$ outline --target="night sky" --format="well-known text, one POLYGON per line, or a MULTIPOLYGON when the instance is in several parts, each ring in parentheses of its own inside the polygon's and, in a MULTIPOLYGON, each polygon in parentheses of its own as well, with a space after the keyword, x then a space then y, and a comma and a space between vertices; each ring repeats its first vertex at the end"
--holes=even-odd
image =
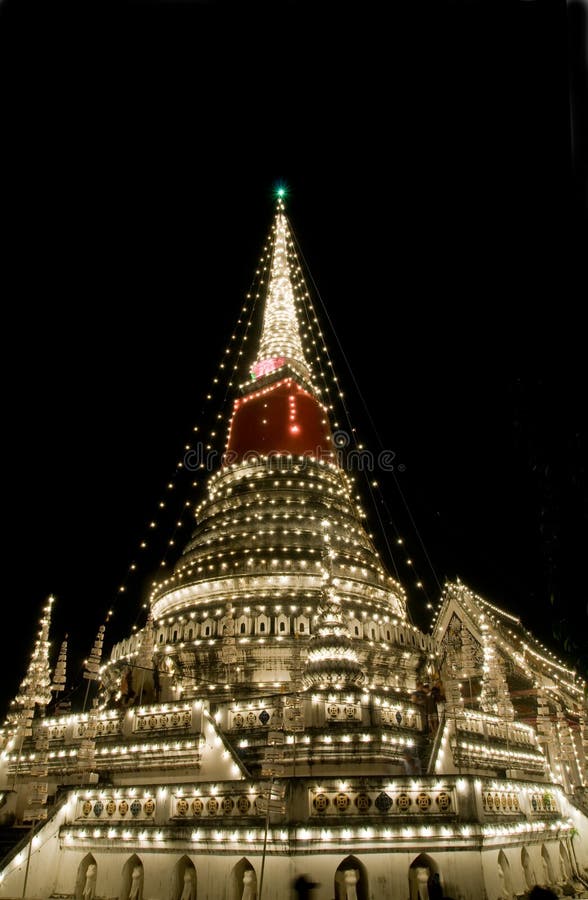
MULTIPOLYGON (((319 141, 311 175, 264 174, 231 165, 213 167, 198 143, 211 137, 205 126, 185 145, 173 129, 151 141, 123 139, 119 126, 130 106, 130 78, 111 112, 82 104, 45 153, 31 148, 13 169, 9 261, 17 273, 4 340, 18 348, 18 362, 4 362, 4 477, 6 656, 1 694, 4 708, 25 673, 41 608, 50 591, 56 596, 53 637, 55 655, 66 630, 70 635, 69 684, 83 691, 79 668, 109 607, 116 611, 106 635, 106 648, 144 622, 143 598, 177 518, 174 505, 194 497, 183 474, 171 494, 165 487, 202 417, 206 395, 252 278, 273 214, 272 187, 280 180, 290 187, 287 211, 316 285, 336 333, 322 314, 324 329, 354 426, 368 447, 395 452, 396 471, 377 474, 376 511, 368 502, 369 523, 389 570, 395 565, 408 592, 412 616, 425 630, 431 622, 425 599, 438 600, 437 581, 459 576, 486 598, 522 616, 525 625, 563 656, 565 635, 571 638, 570 659, 586 661, 587 601, 583 563, 587 537, 585 341, 576 317, 582 290, 572 285, 582 239, 578 176, 571 171, 561 4, 520 2, 509 14, 498 4, 491 16, 466 4, 441 6, 435 28, 415 30, 410 43, 379 59, 388 80, 355 80, 345 119, 317 135, 295 104, 279 130, 287 151, 319 141), (395 554, 392 564, 378 525, 379 514, 395 554), (375 84, 369 108, 357 96, 375 84), (125 580, 132 561, 140 563, 136 574, 125 580), (150 548, 137 550, 147 534, 150 548)), ((147 40, 135 54, 141 61, 161 22, 185 51, 184 25, 197 21, 193 11, 151 6, 127 14, 147 40)), ((184 114, 198 121, 200 94, 222 98, 219 87, 199 80, 184 114)), ((231 139, 248 142, 251 130, 276 136, 262 114, 231 139)), ((352 65, 339 80, 338 101, 353 80, 352 65)), ((175 82, 175 102, 191 93, 175 82)), ((189 529, 176 535, 178 551, 189 529)))

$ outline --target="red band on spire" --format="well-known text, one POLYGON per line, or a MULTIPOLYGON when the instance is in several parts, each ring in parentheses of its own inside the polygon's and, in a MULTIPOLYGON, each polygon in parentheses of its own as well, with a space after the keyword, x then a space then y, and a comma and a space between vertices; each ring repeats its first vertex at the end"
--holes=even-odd
POLYGON ((236 401, 225 458, 225 465, 238 462, 247 457, 276 454, 291 454, 295 456, 309 456, 327 461, 333 461, 335 457, 327 414, 317 399, 290 379, 286 379, 236 401))

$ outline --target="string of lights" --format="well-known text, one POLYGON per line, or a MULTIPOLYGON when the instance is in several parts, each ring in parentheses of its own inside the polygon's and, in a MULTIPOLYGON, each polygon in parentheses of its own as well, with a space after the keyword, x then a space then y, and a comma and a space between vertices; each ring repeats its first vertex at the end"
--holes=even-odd
MULTIPOLYGON (((344 392, 340 389, 339 380, 334 371, 335 367, 316 313, 307 284, 302 274, 301 260, 303 261, 315 294, 321 306, 321 313, 328 324, 357 394, 365 409, 381 451, 386 451, 363 396, 352 368, 339 339, 331 318, 326 308, 303 253, 295 237, 295 233, 291 231, 291 250, 295 267, 299 274, 300 303, 305 315, 310 331, 315 330, 313 346, 320 340, 322 352, 327 358, 327 366, 333 371, 331 376, 335 397, 333 402, 327 376, 320 355, 316 356, 325 393, 330 402, 329 409, 334 413, 335 403, 339 403, 348 429, 345 444, 349 440, 352 450, 359 454, 358 459, 362 459, 361 454, 369 455, 366 447, 358 436, 344 392)), ((379 506, 384 507, 388 520, 394 531, 396 542, 400 548, 406 543, 399 531, 379 482, 371 477, 370 468, 359 465, 359 470, 363 473, 365 485, 378 521, 379 531, 383 538, 388 552, 388 558, 398 579, 400 577, 395 556, 388 538, 387 529, 380 513, 379 506)), ((436 583, 441 588, 435 571, 394 471, 391 470, 394 483, 408 514, 436 583)), ((424 593, 427 609, 433 609, 423 578, 416 569, 411 555, 406 555, 405 563, 417 577, 413 585, 424 593)), ((339 424, 336 420, 333 424, 334 429, 339 428, 339 424)))

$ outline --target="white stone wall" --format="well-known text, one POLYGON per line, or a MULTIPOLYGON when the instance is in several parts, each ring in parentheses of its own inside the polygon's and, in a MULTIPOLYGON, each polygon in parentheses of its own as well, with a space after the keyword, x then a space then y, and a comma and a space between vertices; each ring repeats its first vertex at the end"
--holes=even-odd
MULTIPOLYGON (((90 851, 97 865, 96 898, 126 898, 123 869, 136 854, 143 866, 144 875, 142 900, 179 900, 180 889, 177 870, 186 856, 195 866, 197 887, 195 900, 240 900, 232 888, 231 873, 243 858, 255 869, 258 886, 261 873, 261 855, 259 850, 227 853, 221 843, 216 853, 214 847, 191 848, 179 846, 165 850, 119 846, 99 851, 94 848, 69 848, 59 835, 57 823, 48 823, 40 841, 31 854, 26 896, 32 900, 45 900, 52 895, 73 896, 81 891, 80 867, 90 851)), ((418 850, 370 853, 368 848, 342 847, 340 852, 312 853, 306 856, 266 855, 263 900, 287 900, 293 896, 292 882, 301 873, 319 883, 314 895, 315 900, 332 900, 335 896, 335 876, 338 868, 352 855, 368 878, 368 900, 412 900, 409 877, 410 869, 419 855, 418 850)), ((445 893, 456 900, 497 900, 503 889, 498 873, 498 855, 502 849, 509 863, 512 886, 517 894, 527 889, 521 862, 522 843, 510 846, 497 844, 481 853, 475 849, 453 850, 431 848, 427 854, 440 875, 445 893)), ((542 846, 546 847, 555 868, 559 874, 559 841, 539 840, 525 844, 538 883, 544 883, 544 870, 541 858, 542 846)), ((0 897, 9 898, 22 896, 26 855, 25 851, 18 865, 12 866, 0 885, 0 897)))
MULTIPOLYGON (((457 826, 450 824, 448 836, 434 826, 427 837, 417 810, 412 828, 387 829, 374 823, 364 828, 361 815, 353 805, 349 833, 338 829, 337 814, 319 814, 309 798, 315 789, 310 782, 300 782, 292 821, 308 820, 308 828, 297 828, 296 842, 287 823, 271 825, 264 879, 263 900, 290 900, 293 878, 303 873, 319 884, 313 900, 341 900, 335 893, 335 875, 342 863, 360 870, 370 889, 357 900, 415 900, 414 868, 421 854, 427 854, 426 865, 439 872, 446 895, 457 900, 496 900, 505 893, 498 866, 500 853, 507 864, 512 894, 521 894, 528 888, 522 860, 525 855, 533 882, 546 883, 546 853, 556 885, 570 879, 561 864, 562 849, 573 867, 588 871, 588 819, 559 791, 557 812, 531 812, 527 800, 523 804, 528 819, 524 824, 510 806, 482 804, 484 788, 500 794, 501 784, 460 779, 456 784, 459 800, 455 805, 460 817, 457 826), (484 830, 473 824, 477 817, 484 830)), ((217 812, 213 823, 207 815, 179 822, 172 786, 165 791, 156 790, 156 813, 150 828, 144 828, 140 814, 134 822, 112 816, 112 833, 106 834, 104 818, 95 813, 84 819, 79 807, 87 792, 71 792, 68 801, 39 829, 32 843, 26 893, 24 887, 28 845, 7 862, 0 876, 0 900, 25 896, 30 900, 47 900, 51 896, 80 898, 83 881, 82 865, 90 852, 97 867, 96 896, 99 900, 127 900, 130 869, 138 856, 144 872, 142 900, 180 900, 181 877, 187 859, 195 866, 197 885, 195 900, 242 900, 232 873, 237 865, 251 865, 260 880, 263 842, 263 819, 239 824, 217 812)), ((210 721, 204 732, 212 760, 219 758, 215 730, 210 721)), ((221 801, 224 786, 217 784, 221 801)))

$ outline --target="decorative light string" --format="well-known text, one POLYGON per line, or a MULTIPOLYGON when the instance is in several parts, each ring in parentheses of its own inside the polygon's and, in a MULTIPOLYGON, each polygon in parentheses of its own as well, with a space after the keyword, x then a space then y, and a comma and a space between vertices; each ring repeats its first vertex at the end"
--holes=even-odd
MULTIPOLYGON (((266 254, 269 248, 266 244, 250 287, 245 296, 241 310, 229 342, 221 356, 210 387, 203 397, 199 423, 193 426, 192 434, 198 438, 202 433, 203 441, 198 445, 196 474, 207 467, 207 463, 216 459, 220 465, 226 407, 239 381, 240 370, 245 371, 248 362, 245 351, 255 308, 262 294, 264 281, 263 274, 267 266, 266 254), (215 410, 212 404, 216 396, 219 401, 215 410)), ((128 590, 131 577, 139 575, 154 565, 154 561, 147 552, 151 548, 154 533, 159 529, 164 512, 169 506, 169 498, 172 492, 177 492, 179 481, 190 470, 193 479, 190 485, 190 493, 200 486, 191 467, 186 466, 186 455, 194 449, 191 442, 184 445, 184 455, 178 461, 166 483, 165 492, 157 504, 157 514, 147 522, 145 534, 138 544, 140 555, 131 560, 106 617, 106 622, 113 615, 118 604, 128 590)), ((185 499, 185 494, 177 503, 172 526, 167 538, 163 538, 165 549, 158 568, 165 568, 168 564, 167 556, 177 545, 178 532, 193 521, 193 501, 185 499)), ((132 630, 136 631, 147 604, 141 602, 132 630)))
MULTIPOLYGON (((333 324, 299 245, 294 243, 296 235, 291 231, 291 250, 293 263, 298 273, 298 286, 300 303, 305 315, 309 333, 314 335, 312 342, 313 346, 320 342, 323 354, 327 359, 327 367, 331 369, 331 378, 334 388, 335 399, 331 400, 331 393, 328 376, 318 351, 315 358, 328 401, 328 407, 336 420, 335 404, 339 404, 348 427, 348 434, 354 450, 360 453, 366 449, 358 437, 356 428, 353 424, 349 409, 334 370, 334 365, 302 272, 301 260, 303 261, 315 293, 322 307, 322 313, 330 327, 359 397, 363 404, 381 450, 385 449, 351 367, 339 340, 333 324)), ((400 535, 378 481, 372 478, 367 471, 363 471, 365 482, 378 522, 381 533, 385 541, 391 564, 398 578, 399 574, 395 555, 388 539, 387 530, 380 514, 379 506, 383 506, 395 533, 397 546, 404 546, 404 540, 400 535)), ((393 472, 394 482, 409 516, 439 589, 441 587, 395 474, 393 472)), ((433 609, 422 578, 416 570, 413 560, 410 555, 405 558, 406 565, 410 567, 416 578, 414 586, 423 591, 428 609, 433 609)), ((339 428, 339 422, 333 421, 334 428, 339 428)))
MULTIPOLYGON (((193 474, 189 490, 192 495, 201 484, 194 475, 207 469, 207 464, 216 459, 220 465, 221 455, 222 425, 228 400, 238 378, 238 371, 243 362, 240 358, 244 353, 243 349, 252 320, 253 308, 260 295, 259 285, 254 282, 248 293, 229 343, 221 357, 210 387, 204 397, 199 422, 193 426, 192 433, 196 438, 198 446, 195 452, 191 442, 184 444, 184 456, 179 459, 171 476, 166 483, 167 496, 178 488, 178 480, 190 470, 193 474), (221 387, 220 400, 215 409, 212 404, 221 387), (187 454, 196 453, 194 461, 187 465, 187 454), (199 441, 201 433, 204 437, 199 441)), ((168 555, 177 545, 177 535, 186 525, 186 521, 192 523, 194 502, 183 495, 178 501, 171 530, 164 542, 164 552, 158 568, 165 568, 168 564, 168 555)), ((149 546, 154 530, 159 527, 160 513, 148 522, 148 530, 139 544, 139 549, 144 552, 149 546)), ((127 580, 130 575, 137 573, 138 567, 135 559, 129 567, 125 581, 119 586, 119 595, 127 590, 127 580)), ((164 510, 168 503, 163 497, 158 504, 158 511, 164 510)))
POLYGON ((529 719, 537 733, 545 752, 544 762, 548 776, 553 781, 584 785, 585 778, 574 732, 575 727, 581 740, 583 719, 584 683, 580 678, 576 684, 576 673, 561 662, 556 663, 552 653, 549 658, 530 646, 531 641, 537 648, 538 642, 523 627, 520 620, 477 595, 459 581, 445 585, 437 617, 436 631, 441 635, 444 626, 447 642, 447 625, 451 602, 455 600, 473 626, 480 629, 480 638, 484 653, 484 661, 481 676, 482 690, 480 700, 482 708, 499 708, 502 720, 512 718, 513 707, 503 669, 502 657, 510 658, 533 686, 536 699, 536 713, 529 719), (555 774, 551 768, 550 760, 555 766, 555 774), (545 676, 550 680, 544 684, 545 676))
POLYGON ((471 591, 458 578, 455 583, 449 581, 443 588, 433 619, 431 629, 433 630, 442 613, 447 607, 453 594, 459 595, 461 601, 471 609, 477 622, 483 614, 497 627, 504 629, 514 644, 519 644, 515 651, 518 663, 531 675, 531 670, 525 658, 527 654, 535 660, 537 664, 549 671, 550 676, 559 681, 560 687, 565 688, 578 697, 582 697, 585 687, 585 681, 543 644, 523 626, 520 618, 516 617, 471 591), (513 626, 517 628, 519 633, 513 632, 513 626))

